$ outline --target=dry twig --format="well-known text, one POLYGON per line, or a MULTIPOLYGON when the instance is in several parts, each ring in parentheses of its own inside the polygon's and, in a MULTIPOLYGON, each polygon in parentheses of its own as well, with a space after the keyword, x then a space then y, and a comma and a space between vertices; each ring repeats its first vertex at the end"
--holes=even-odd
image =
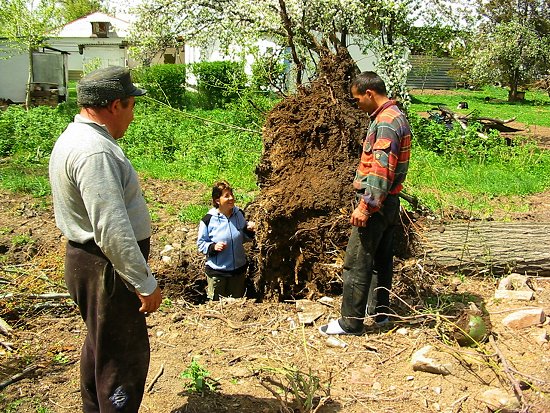
POLYGON ((214 313, 208 313, 204 314, 204 317, 209 318, 214 318, 219 319, 225 322, 231 329, 238 330, 242 328, 242 326, 236 324, 222 315, 214 313))
POLYGON ((513 388, 515 396, 520 403, 521 408, 519 413, 528 413, 530 406, 526 402, 523 393, 521 389, 520 384, 513 375, 512 371, 508 362, 499 348, 496 343, 492 335, 489 338, 489 342, 495 351, 501 362, 503 371, 510 382, 513 388))
POLYGON ((158 372, 157 373, 153 378, 149 384, 146 389, 146 392, 149 393, 152 389, 155 384, 164 372, 164 362, 160 367, 158 372))
POLYGON ((41 367, 42 366, 36 365, 30 365, 21 372, 16 374, 7 380, 3 382, 0 383, 0 390, 2 390, 11 384, 15 383, 25 378, 26 375, 35 370, 41 367))

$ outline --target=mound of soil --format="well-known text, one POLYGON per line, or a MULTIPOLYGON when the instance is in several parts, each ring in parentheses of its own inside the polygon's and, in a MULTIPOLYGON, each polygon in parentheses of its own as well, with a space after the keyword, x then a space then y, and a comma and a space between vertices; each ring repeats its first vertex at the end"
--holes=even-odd
POLYGON ((256 285, 260 293, 270 296, 310 296, 318 291, 335 292, 341 288, 336 275, 349 234, 349 215, 353 206, 354 196, 352 181, 360 154, 360 143, 367 132, 368 118, 349 103, 349 81, 355 73, 355 65, 344 48, 335 54, 327 53, 321 60, 319 77, 309 86, 303 87, 276 106, 269 115, 263 131, 264 151, 257 173, 261 193, 250 209, 257 226, 257 256, 262 257, 257 263, 256 285))

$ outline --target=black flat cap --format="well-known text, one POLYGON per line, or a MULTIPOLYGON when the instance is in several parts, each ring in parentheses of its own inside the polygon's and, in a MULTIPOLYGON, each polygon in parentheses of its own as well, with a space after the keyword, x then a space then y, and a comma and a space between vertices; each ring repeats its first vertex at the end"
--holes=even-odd
POLYGON ((129 69, 117 66, 112 66, 96 70, 84 76, 77 84, 77 103, 81 106, 105 106, 109 103, 117 99, 122 99, 131 96, 141 96, 145 94, 145 90, 137 88, 132 82, 129 69))

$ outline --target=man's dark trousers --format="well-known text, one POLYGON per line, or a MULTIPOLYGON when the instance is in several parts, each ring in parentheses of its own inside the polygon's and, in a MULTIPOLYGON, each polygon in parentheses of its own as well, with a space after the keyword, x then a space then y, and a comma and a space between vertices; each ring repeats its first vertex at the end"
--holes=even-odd
MULTIPOLYGON (((388 195, 379 211, 370 216, 365 227, 353 227, 346 250, 344 263, 343 280, 343 293, 341 311, 340 325, 346 332, 359 333, 363 331, 363 324, 367 302, 373 307, 376 314, 389 312, 389 293, 391 289, 393 272, 393 244, 394 236, 399 219, 400 204, 398 195, 388 195), (369 292, 373 278, 373 273, 376 274, 376 291, 369 292)), ((380 321, 387 316, 378 316, 376 321, 380 321)))
MULTIPOLYGON (((70 295, 79 307, 81 315, 87 327, 87 333, 81 353, 80 378, 84 413, 113 413, 118 412, 137 413, 142 399, 150 358, 148 334, 144 315, 138 311, 141 303, 135 292, 129 290, 95 243, 79 244, 68 241, 65 261, 65 279, 70 295)), ((149 252, 149 239, 139 242, 143 255, 147 259, 149 252)))

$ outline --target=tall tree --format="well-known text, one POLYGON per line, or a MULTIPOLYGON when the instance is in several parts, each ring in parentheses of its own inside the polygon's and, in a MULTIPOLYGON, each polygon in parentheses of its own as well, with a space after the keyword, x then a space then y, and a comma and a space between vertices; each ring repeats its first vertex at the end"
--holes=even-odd
POLYGON ((99 0, 58 0, 60 18, 63 23, 67 23, 97 11, 104 11, 104 8, 99 0))
POLYGON ((527 84, 548 70, 546 63, 550 55, 550 45, 547 39, 541 38, 530 24, 521 23, 517 21, 510 22, 500 23, 485 32, 481 32, 479 36, 473 41, 469 52, 463 57, 468 63, 471 77, 483 83, 487 83, 497 81, 502 82, 509 87, 509 101, 517 100, 519 86, 527 84))
MULTIPOLYGON (((147 0, 135 9, 138 19, 133 28, 133 36, 137 43, 137 56, 141 56, 144 63, 148 62, 156 52, 174 44, 176 38, 183 37, 189 45, 210 45, 215 38, 226 51, 235 43, 244 48, 251 46, 259 39, 271 39, 282 47, 288 48, 294 71, 296 84, 301 85, 305 80, 305 74, 315 72, 319 57, 325 53, 333 53, 337 49, 354 43, 364 48, 375 45, 382 50, 390 48, 404 52, 397 42, 408 21, 408 12, 417 0, 400 0, 395 2, 358 0, 260 0, 253 2, 246 0, 147 0)), ((399 68, 383 63, 384 75, 389 80, 389 71, 399 68)))
POLYGON ((509 87, 509 101, 518 100, 518 88, 528 84, 538 77, 547 73, 550 60, 550 0, 491 0, 481 5, 479 10, 484 19, 478 30, 473 35, 461 62, 472 80, 480 83, 495 82, 502 82, 509 87))

